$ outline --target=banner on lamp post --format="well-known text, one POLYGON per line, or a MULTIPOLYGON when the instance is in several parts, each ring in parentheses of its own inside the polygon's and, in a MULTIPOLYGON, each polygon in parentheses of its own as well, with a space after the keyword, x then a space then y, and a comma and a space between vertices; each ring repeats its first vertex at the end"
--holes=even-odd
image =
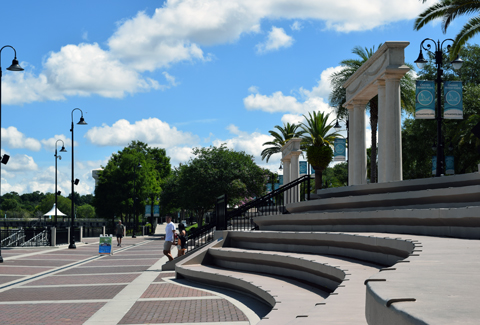
POLYGON ((454 156, 447 156, 445 157, 446 169, 445 174, 453 175, 455 174, 454 165, 454 156))
POLYGON ((444 81, 444 119, 463 119, 463 99, 462 82, 458 81, 444 81))
POLYGON ((436 156, 432 156, 432 175, 436 175, 436 168, 437 162, 437 158, 436 156))
POLYGON ((435 119, 435 85, 434 81, 424 81, 416 80, 416 100, 415 115, 415 119, 435 119))
POLYGON ((299 174, 302 175, 306 175, 308 170, 307 161, 300 161, 299 164, 299 174))
POLYGON ((346 139, 340 138, 335 138, 334 143, 334 161, 345 161, 346 155, 346 139))
POLYGON ((282 185, 283 185, 283 175, 278 175, 279 180, 279 184, 282 185))

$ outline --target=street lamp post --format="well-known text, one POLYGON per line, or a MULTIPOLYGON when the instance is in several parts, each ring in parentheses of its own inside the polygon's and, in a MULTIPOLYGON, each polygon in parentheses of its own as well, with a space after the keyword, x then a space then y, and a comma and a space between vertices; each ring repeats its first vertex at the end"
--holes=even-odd
POLYGON ((69 249, 76 249, 75 243, 74 230, 74 221, 75 213, 74 202, 75 198, 74 193, 74 185, 78 185, 79 180, 77 179, 74 180, 74 131, 73 112, 78 109, 81 113, 80 121, 76 124, 81 125, 88 125, 84 120, 83 116, 83 112, 80 108, 76 108, 72 110, 71 115, 72 119, 71 128, 72 149, 72 153, 71 170, 72 170, 71 177, 71 212, 70 235, 70 242, 69 249))
MULTIPOLYGON (((442 140, 442 122, 443 118, 441 112, 441 88, 443 71, 442 67, 443 63, 443 47, 445 42, 448 41, 454 42, 454 39, 446 39, 440 43, 439 39, 436 43, 433 39, 427 38, 420 43, 420 54, 416 61, 414 61, 419 69, 423 69, 428 61, 423 57, 422 48, 430 53, 434 54, 435 62, 437 69, 437 76, 435 81, 437 87, 436 110, 437 130, 437 147, 436 174, 436 178, 444 175, 444 144, 442 140), (425 48, 424 44, 427 40, 434 44, 435 48, 435 52, 430 51, 432 45, 427 43, 425 48)), ((451 62, 454 69, 458 70, 462 67, 463 61, 457 57, 455 60, 451 62)), ((449 50, 452 45, 448 45, 445 49, 449 50)))
MULTIPOLYGON (((2 76, 1 61, 1 53, 3 49, 8 47, 14 50, 14 58, 10 67, 7 68, 7 70, 12 71, 23 71, 24 69, 20 66, 16 56, 16 49, 9 45, 4 45, 0 50, 0 131, 1 129, 1 80, 2 76)), ((8 162, 9 156, 5 154, 6 155, 1 156, 1 131, 0 133, 0 153, 1 163, 6 164, 8 162)), ((0 165, 0 198, 1 196, 1 164, 0 165)), ((1 255, 1 244, 0 246, 0 263, 3 263, 3 258, 1 255)), ((1 241, 1 230, 0 232, 0 243, 1 241)))
POLYGON ((55 191, 55 220, 54 218, 55 228, 57 225, 57 211, 58 207, 57 202, 57 196, 62 192, 58 191, 57 190, 57 160, 60 159, 61 161, 61 156, 58 156, 57 153, 57 144, 60 140, 62 142, 62 147, 60 151, 61 152, 67 152, 65 148, 63 140, 61 140, 60 139, 56 141, 55 146, 55 191))
POLYGON ((134 192, 133 196, 134 202, 134 209, 133 213, 134 221, 134 226, 132 236, 132 238, 136 238, 137 219, 136 213, 137 211, 136 207, 137 203, 136 186, 136 169, 138 168, 142 168, 141 164, 139 162, 138 164, 134 166, 134 192))

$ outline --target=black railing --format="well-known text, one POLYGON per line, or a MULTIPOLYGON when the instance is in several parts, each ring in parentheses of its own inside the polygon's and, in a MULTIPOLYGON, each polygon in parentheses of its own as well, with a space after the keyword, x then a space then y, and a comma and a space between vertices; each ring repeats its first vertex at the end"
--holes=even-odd
POLYGON ((103 235, 103 227, 84 226, 83 229, 83 237, 98 237, 101 235, 103 235))
POLYGON ((288 212, 285 205, 310 200, 311 185, 314 184, 310 175, 305 175, 259 198, 253 200, 229 212, 227 220, 228 225, 228 229, 235 230, 242 230, 255 229, 256 227, 253 221, 254 217, 269 215, 288 214, 288 212))
POLYGON ((212 222, 198 229, 189 235, 188 246, 188 251, 199 248, 213 241, 215 230, 255 230, 257 227, 253 220, 254 217, 269 215, 287 214, 286 205, 303 201, 310 200, 311 185, 314 184, 310 175, 305 175, 259 198, 253 200, 235 209, 228 211, 226 205, 227 199, 225 195, 218 197, 212 222))
POLYGON ((56 245, 69 244, 68 229, 64 228, 57 228, 56 231, 56 245))

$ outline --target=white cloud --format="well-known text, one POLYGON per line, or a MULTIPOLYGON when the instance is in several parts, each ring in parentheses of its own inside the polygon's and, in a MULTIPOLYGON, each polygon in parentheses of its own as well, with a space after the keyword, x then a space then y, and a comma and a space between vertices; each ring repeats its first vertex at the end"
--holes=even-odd
POLYGON ((273 26, 267 37, 266 42, 262 43, 256 45, 257 53, 264 53, 277 50, 281 48, 285 48, 290 47, 293 43, 293 38, 285 33, 284 28, 278 28, 273 26))
POLYGON ((194 144, 200 142, 197 136, 187 132, 179 131, 176 127, 172 127, 167 123, 155 118, 149 118, 138 121, 133 124, 126 120, 122 119, 115 122, 112 126, 104 125, 101 127, 94 127, 87 131, 85 136, 91 143, 102 146, 112 145, 115 146, 127 146, 132 140, 138 140, 147 143, 151 146, 157 147, 168 148, 186 144, 194 144))
POLYGON ((38 169, 38 167, 33 158, 33 157, 23 154, 19 154, 12 157, 11 157, 7 164, 1 168, 10 171, 23 172, 34 171, 38 169))
POLYGON ((261 162, 261 153, 264 148, 262 147, 263 143, 273 140, 271 136, 257 132, 249 133, 241 130, 236 126, 232 124, 227 127, 227 128, 234 137, 229 139, 224 140, 218 139, 213 141, 213 145, 219 146, 223 143, 226 143, 226 146, 230 149, 238 151, 244 151, 248 154, 253 155, 257 164, 261 162))
POLYGON ((39 151, 41 148, 41 144, 37 139, 27 137, 15 127, 11 126, 6 129, 2 128, 1 130, 2 134, 2 143, 6 144, 9 148, 14 149, 24 148, 30 150, 35 151, 39 151))
MULTIPOLYGON (((328 113, 332 113, 332 109, 328 104, 328 97, 331 91, 330 78, 332 74, 340 69, 340 67, 330 67, 321 72, 320 79, 315 87, 309 90, 301 88, 297 91, 292 91, 298 93, 300 98, 293 96, 284 95, 280 90, 270 95, 265 95, 255 92, 244 98, 244 105, 247 110, 259 110, 271 113, 289 113, 281 120, 289 122, 300 119, 302 114, 306 114, 313 111, 320 111, 328 113)), ((252 86, 248 89, 251 93, 252 86)))
POLYGON ((300 31, 303 27, 301 23, 298 21, 293 21, 295 22, 291 25, 290 26, 291 29, 296 31, 300 31))
MULTIPOLYGON (((54 137, 47 139, 42 139, 41 142, 42 143, 45 150, 54 152, 55 148, 56 145, 57 149, 59 153, 63 145, 67 148, 67 147, 71 147, 71 139, 66 137, 64 134, 60 134, 62 135, 55 135, 54 137), (60 140, 62 141, 57 141, 60 140)), ((74 145, 76 146, 78 145, 77 141, 74 141, 74 145)))
POLYGON ((175 147, 169 148, 166 150, 167 154, 170 158, 170 162, 172 166, 177 166, 181 163, 183 164, 187 163, 190 159, 194 157, 193 152, 192 154, 193 147, 189 147, 186 146, 182 147, 175 147))

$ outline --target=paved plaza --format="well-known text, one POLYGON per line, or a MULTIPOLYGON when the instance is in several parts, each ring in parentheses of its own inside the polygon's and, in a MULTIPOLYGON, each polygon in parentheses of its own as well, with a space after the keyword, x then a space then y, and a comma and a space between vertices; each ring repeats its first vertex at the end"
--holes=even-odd
POLYGON ((252 324, 258 322, 265 307, 257 301, 234 293, 200 285, 175 278, 174 272, 162 272, 161 267, 168 260, 163 255, 163 240, 159 237, 125 237, 121 248, 117 247, 114 239, 114 255, 98 255, 98 238, 84 238, 84 243, 78 243, 76 249, 68 249, 67 245, 60 247, 43 247, 2 249, 4 263, 0 265, 0 324, 37 324, 180 324, 252 324), (257 309, 258 313, 251 311, 257 309))

